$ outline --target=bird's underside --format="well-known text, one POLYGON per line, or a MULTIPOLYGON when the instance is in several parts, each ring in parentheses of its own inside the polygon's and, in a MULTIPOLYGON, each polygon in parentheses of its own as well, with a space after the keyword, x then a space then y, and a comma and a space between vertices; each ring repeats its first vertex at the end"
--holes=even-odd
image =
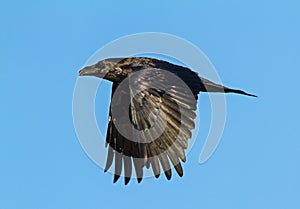
POLYGON ((149 58, 132 58, 118 59, 114 58, 101 61, 95 65, 87 67, 80 71, 78 75, 92 75, 106 79, 113 82, 112 92, 106 141, 108 149, 107 160, 105 170, 106 171, 111 167, 114 161, 114 183, 118 180, 124 168, 125 185, 129 183, 133 170, 135 170, 138 182, 142 181, 144 168, 151 168, 155 177, 159 177, 160 173, 164 173, 168 180, 171 178, 173 166, 180 177, 184 174, 181 163, 186 161, 185 151, 188 146, 188 141, 191 137, 191 131, 195 128, 194 120, 196 116, 196 110, 199 91, 208 92, 238 93, 250 96, 254 96, 239 90, 227 88, 200 77, 194 72, 187 68, 179 66, 160 60, 149 58), (100 70, 106 68, 105 75, 94 69, 100 70))

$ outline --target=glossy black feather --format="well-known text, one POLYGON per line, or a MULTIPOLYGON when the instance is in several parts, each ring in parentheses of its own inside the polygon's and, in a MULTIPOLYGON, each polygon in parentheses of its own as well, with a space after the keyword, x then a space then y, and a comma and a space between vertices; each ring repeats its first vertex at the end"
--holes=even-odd
POLYGON ((162 171, 169 180, 172 175, 171 169, 174 167, 179 176, 183 176, 183 170, 180 162, 186 162, 185 150, 188 146, 188 141, 191 137, 191 132, 195 127, 194 120, 196 116, 197 101, 199 92, 219 92, 244 94, 250 96, 255 96, 239 90, 231 89, 202 78, 196 73, 185 67, 180 66, 161 60, 149 58, 112 58, 103 60, 92 66, 88 66, 80 71, 79 76, 91 75, 106 79, 113 82, 112 93, 112 98, 110 106, 108 128, 105 142, 109 145, 105 170, 106 172, 115 160, 114 179, 114 183, 118 180, 122 172, 122 165, 124 168, 125 185, 129 183, 132 172, 133 163, 138 182, 142 181, 144 167, 148 168, 152 167, 155 178, 159 176, 162 171), (133 130, 143 131, 141 137, 136 139, 133 130), (115 123, 121 124, 125 132, 120 132, 115 123), (121 114, 117 117, 114 117, 111 110, 116 110, 121 114), (130 101, 129 106, 125 105, 127 100, 130 101), (129 116, 129 122, 126 122, 126 116, 129 116), (122 90, 118 91, 119 86, 122 86, 122 90))

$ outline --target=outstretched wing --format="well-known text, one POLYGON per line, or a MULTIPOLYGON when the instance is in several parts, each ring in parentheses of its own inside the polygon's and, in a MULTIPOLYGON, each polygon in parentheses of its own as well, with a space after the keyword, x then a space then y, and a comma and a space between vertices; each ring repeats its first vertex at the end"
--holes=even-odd
POLYGON ((193 72, 188 70, 180 73, 166 71, 162 69, 154 68, 147 68, 136 72, 119 84, 115 83, 113 85, 111 105, 109 116, 109 121, 106 139, 108 145, 108 153, 105 171, 109 169, 115 159, 114 182, 118 181, 124 166, 125 185, 129 182, 132 172, 133 162, 138 182, 142 180, 144 167, 152 167, 153 173, 157 178, 160 174, 162 169, 167 179, 171 178, 171 170, 173 166, 180 177, 183 175, 181 163, 186 161, 185 150, 188 146, 188 141, 191 137, 191 130, 194 129, 194 120, 196 116, 197 95, 199 92, 200 78, 193 72))

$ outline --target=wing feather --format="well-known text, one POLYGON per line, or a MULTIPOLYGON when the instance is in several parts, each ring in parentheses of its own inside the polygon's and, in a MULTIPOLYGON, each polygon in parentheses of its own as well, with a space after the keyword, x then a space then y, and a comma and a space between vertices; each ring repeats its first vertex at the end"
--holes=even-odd
POLYGON ((118 180, 121 174, 122 166, 122 154, 118 152, 115 152, 115 163, 114 178, 114 183, 118 180))
MULTIPOLYGON (((111 107, 118 108, 125 112, 129 110, 129 116, 132 124, 132 128, 143 132, 142 135, 144 139, 128 139, 120 134, 113 122, 119 118, 113 118, 110 111, 106 142, 109 143, 107 161, 105 169, 107 171, 115 159, 115 168, 114 183, 118 180, 121 174, 123 160, 125 179, 125 184, 129 183, 132 173, 132 164, 133 162, 138 182, 142 180, 144 167, 151 167, 156 178, 158 178, 162 169, 167 179, 170 179, 172 175, 171 169, 174 167, 179 176, 183 176, 183 170, 180 162, 186 162, 185 150, 188 146, 188 141, 191 137, 191 130, 195 128, 194 120, 196 116, 196 101, 199 90, 195 89, 189 95, 189 90, 186 85, 171 79, 168 79, 168 75, 161 69, 152 69, 144 68, 139 72, 138 77, 130 76, 128 84, 128 88, 111 107), (122 103, 125 97, 131 97, 130 107, 127 110, 122 103)), ((190 78, 186 75, 181 77, 190 82, 187 86, 198 86, 195 82, 199 82, 194 75, 190 78)), ((112 98, 119 84, 113 83, 112 98)))

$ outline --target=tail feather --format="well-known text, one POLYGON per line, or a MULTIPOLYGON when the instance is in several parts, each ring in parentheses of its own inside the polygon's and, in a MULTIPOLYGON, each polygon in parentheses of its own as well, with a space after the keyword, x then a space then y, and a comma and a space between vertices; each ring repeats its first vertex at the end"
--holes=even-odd
POLYGON ((232 89, 228 88, 225 87, 224 90, 225 93, 233 93, 240 94, 253 97, 258 97, 256 95, 250 94, 245 92, 241 90, 232 89))
POLYGON ((233 93, 240 94, 253 97, 257 97, 256 95, 250 94, 245 92, 241 90, 233 89, 220 85, 203 78, 201 78, 202 83, 205 90, 203 91, 210 92, 229 93, 233 93))

